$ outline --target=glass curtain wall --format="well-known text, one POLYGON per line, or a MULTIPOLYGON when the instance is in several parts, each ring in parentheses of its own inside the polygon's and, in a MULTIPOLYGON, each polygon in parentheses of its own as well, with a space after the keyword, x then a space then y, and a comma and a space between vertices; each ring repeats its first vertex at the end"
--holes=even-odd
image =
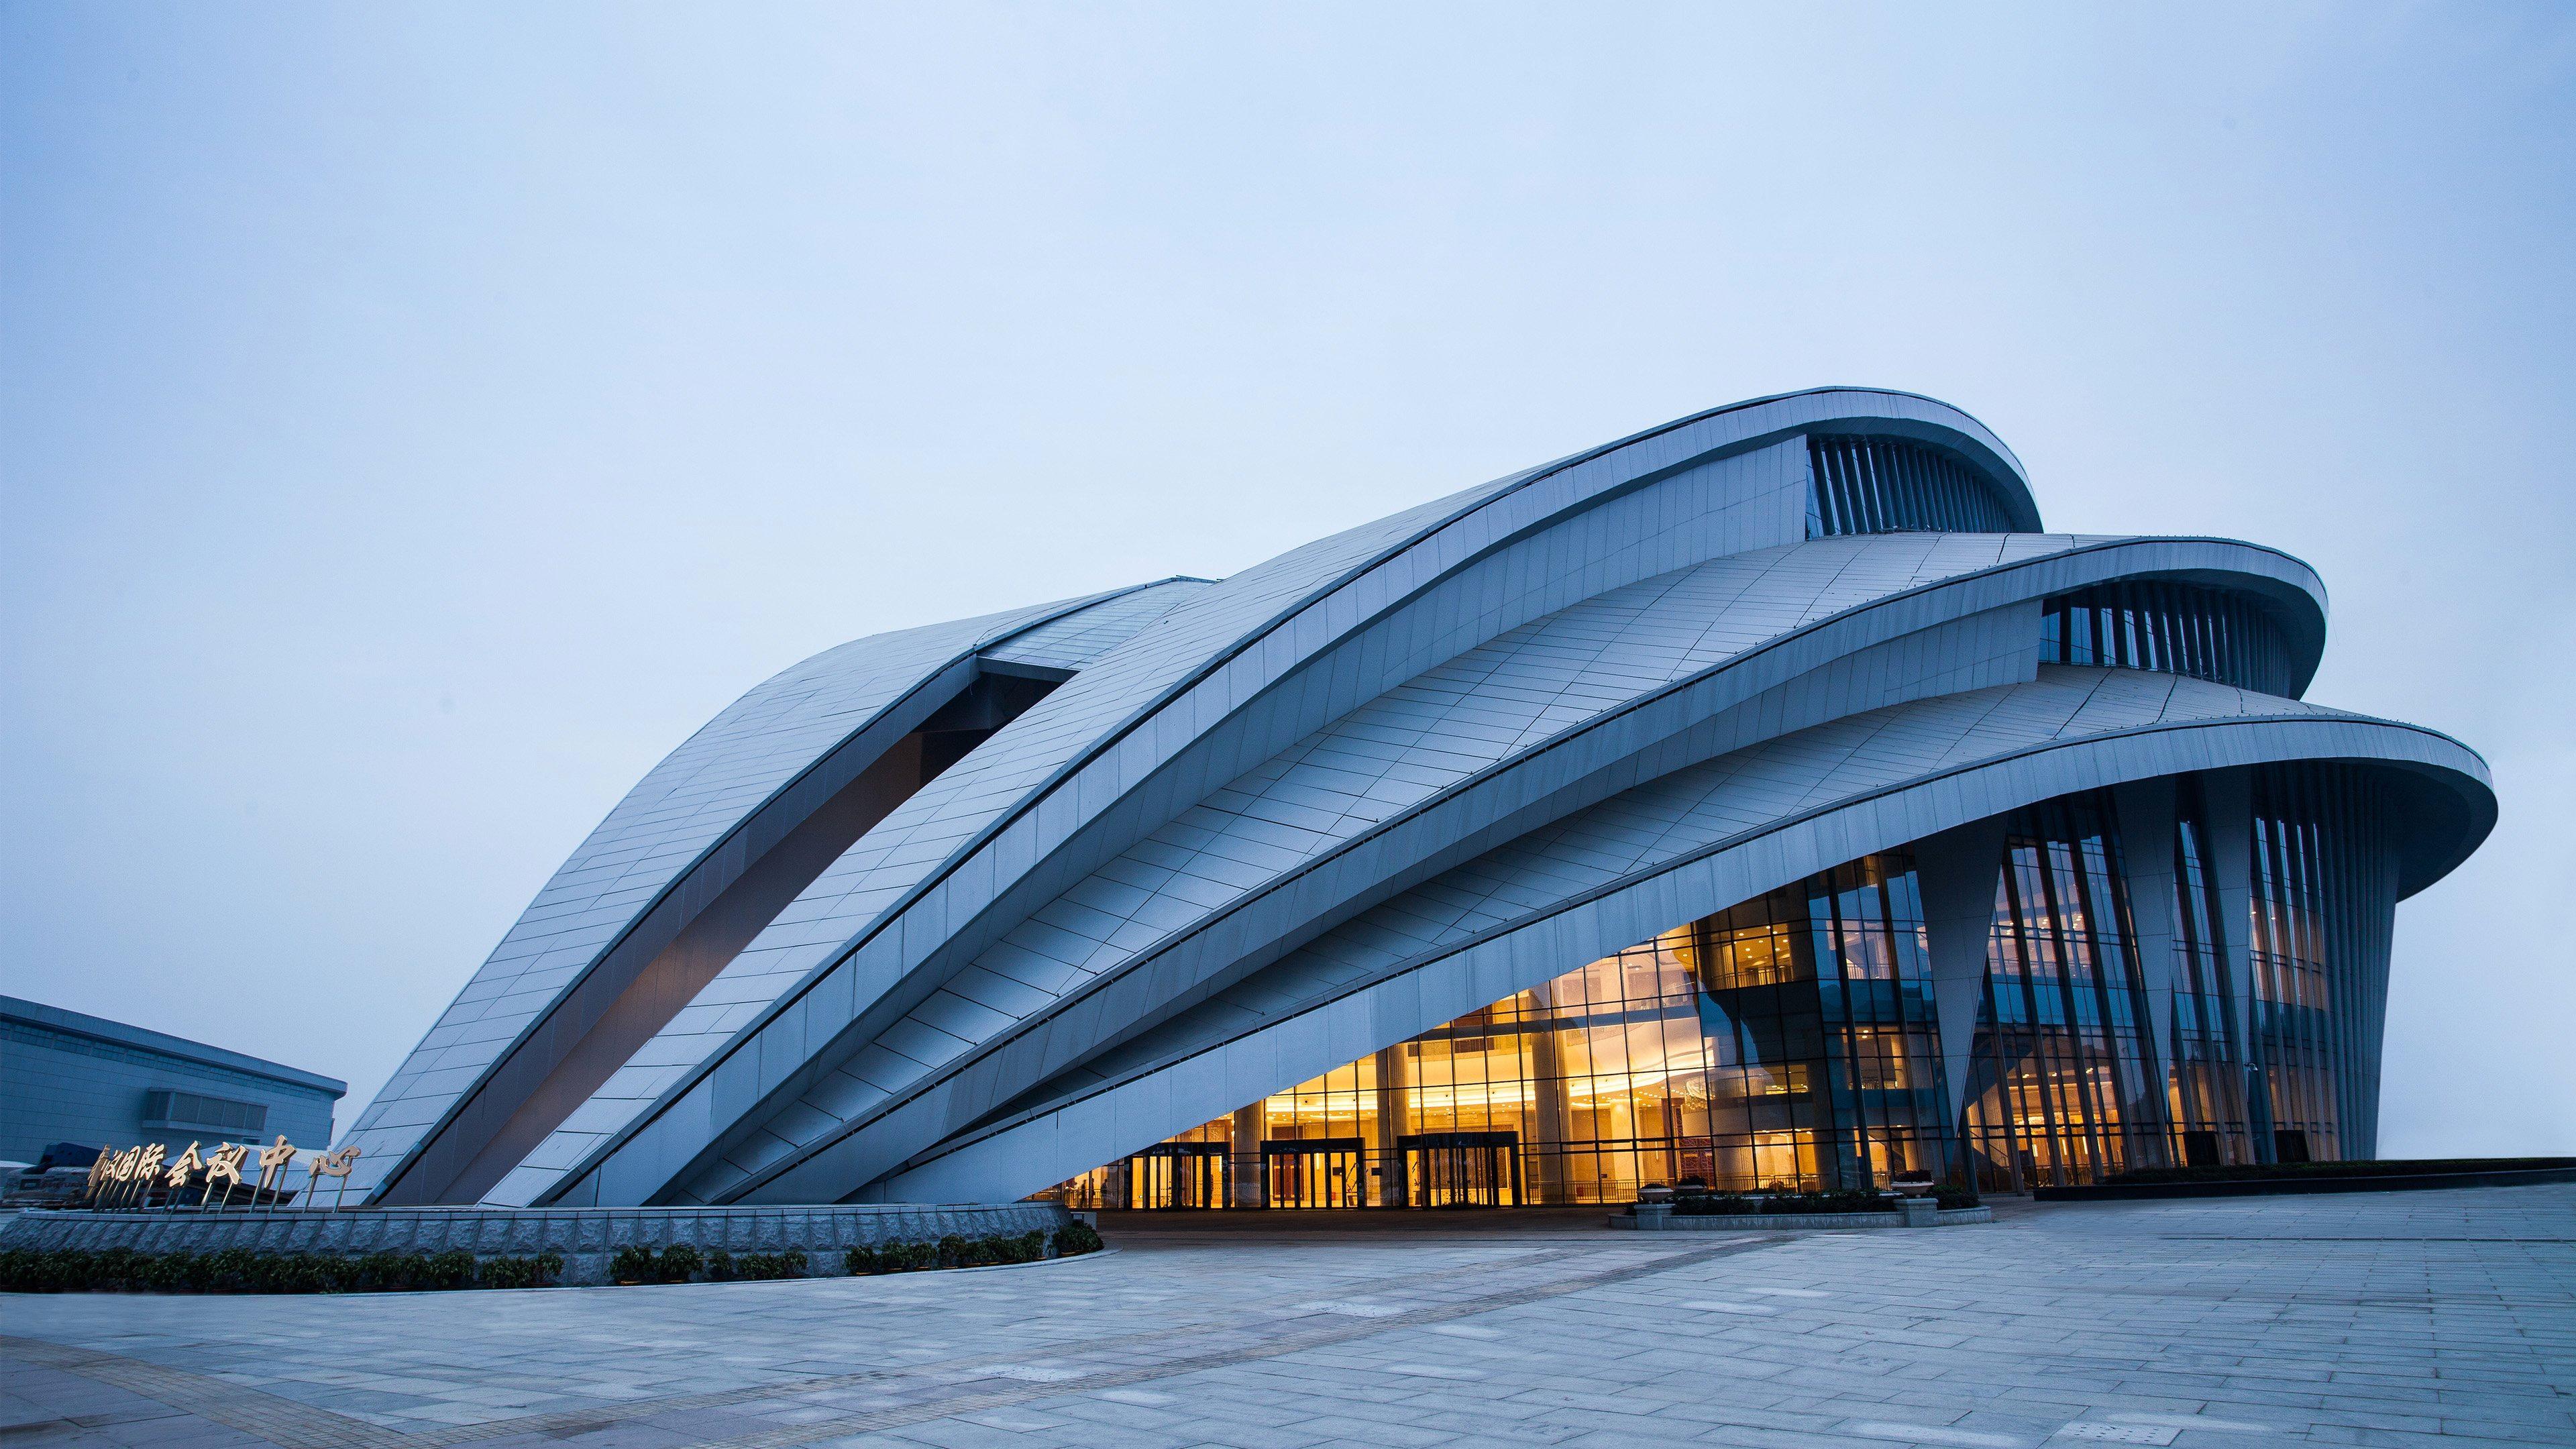
MULTIPOLYGON (((1228 1142, 1238 1171, 1259 1174, 1259 1190, 1235 1201, 1291 1205, 1561 1204, 1632 1201, 1639 1186, 1694 1181, 1727 1188, 1866 1186, 1907 1168, 1950 1171, 1924 926, 1909 856, 1896 853, 1863 858, 1593 963, 1185 1133, 1174 1142, 1228 1142)), ((1136 1170, 1114 1163, 1056 1190, 1075 1205, 1123 1206, 1136 1170)))
POLYGON ((2130 1167, 2366 1157, 2375 1145, 2378 1057, 2396 876, 2381 785, 2352 769, 2302 764, 2255 771, 2248 884, 2230 923, 2205 794, 2181 780, 2171 840, 2123 842, 2107 792, 2065 797, 2013 813, 1998 867, 1986 975, 1959 1123, 1947 1124, 1924 916, 1909 852, 1871 855, 1674 930, 1298 1085, 1053 1190, 1079 1207, 1518 1205, 1631 1201, 1641 1186, 1860 1188, 1914 1168, 1999 1191, 2089 1182, 2130 1167), (2158 1062, 2136 911, 2160 911, 2173 945, 2171 1066, 2158 1062), (2123 850, 2170 850, 2174 890, 2149 903, 2129 899, 2123 850), (2231 967, 2230 932, 2243 932, 2244 981, 2231 967))
MULTIPOLYGON (((2174 1061, 2168 1104, 2177 1135, 2176 1159, 2185 1166, 2213 1166, 2260 1161, 2251 1139, 2247 1114, 2245 1028, 2233 1008, 2238 993, 2217 928, 2224 917, 2212 869, 2207 823, 2196 786, 2184 781, 2178 800, 2176 839, 2173 843, 2176 888, 2173 901, 2174 999, 2174 1061)), ((2152 843, 2139 841, 2133 848, 2150 850, 2152 843)))
POLYGON ((2253 832, 2252 1025, 2268 1124, 2271 1161, 2331 1160, 2373 1155, 2389 937, 2395 898, 2392 845, 2379 823, 2387 817, 2371 778, 2329 766, 2303 764, 2262 769, 2255 776, 2253 832))
POLYGON ((2091 795, 2061 799, 2015 813, 2010 823, 1989 944, 1986 990, 1971 1054, 1964 1132, 1981 1185, 1995 1190, 2084 1182, 2132 1167, 2166 1162, 2165 1074, 2158 1069, 2119 850, 2107 800, 2091 795))

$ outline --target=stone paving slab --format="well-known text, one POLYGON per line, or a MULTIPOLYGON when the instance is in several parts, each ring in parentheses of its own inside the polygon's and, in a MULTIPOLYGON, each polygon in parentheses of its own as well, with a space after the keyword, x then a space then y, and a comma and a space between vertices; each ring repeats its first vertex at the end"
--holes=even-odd
POLYGON ((2576 1445, 2576 1185, 2465 1192, 2003 1207, 1995 1223, 1933 1230, 1701 1236, 1619 1233, 1573 1221, 1477 1219, 1265 1235, 1256 1220, 1106 1224, 1119 1253, 993 1272, 645 1288, 299 1298, 0 1296, 0 1444, 536 1446, 1063 1445, 1659 1444, 2057 1449, 2097 1443, 2260 1449, 2274 1443, 2576 1445))

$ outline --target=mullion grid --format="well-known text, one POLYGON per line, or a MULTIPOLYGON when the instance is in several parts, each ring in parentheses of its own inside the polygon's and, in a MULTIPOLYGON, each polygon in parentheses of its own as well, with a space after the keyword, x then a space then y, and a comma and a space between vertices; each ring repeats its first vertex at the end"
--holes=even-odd
POLYGON ((2284 693, 2291 687, 2288 650, 2278 631, 2247 600, 2193 587, 2153 581, 2121 581, 2051 598, 2043 603, 2042 661, 2088 667, 2145 669, 2178 674, 2270 693, 2284 693))
POLYGON ((1902 438, 1810 436, 1810 537, 1918 531, 2005 532, 2011 528, 2008 510, 1964 465, 1938 450, 1902 438))
MULTIPOLYGON (((1987 1178, 2024 1182, 2023 1151, 2045 1145, 2046 1167, 2031 1153, 2031 1169, 2061 1182, 2094 1179, 2136 1164, 2167 1160, 2176 1120, 2166 1096, 2170 1078, 2156 1059, 2134 935, 2120 924, 2136 904, 2125 899, 2116 853, 2128 845, 2115 837, 2103 800, 2089 796, 2063 799, 2017 812, 1998 884, 1994 924, 1990 930, 1984 1013, 1977 1032, 1968 1112, 1961 1125, 1987 1178)), ((2217 1117, 2228 1103, 2212 1096, 2223 1078, 2207 1066, 2194 1082, 2198 1118, 2217 1117)))
MULTIPOLYGON (((1910 860, 1896 870, 1896 857, 1879 856, 1848 863, 1810 881, 1825 888, 1809 893, 1809 916, 1819 947, 1830 947, 1841 980, 1832 1034, 1827 1037, 1828 1063, 1838 1070, 1850 1111, 1837 1110, 1834 1123, 1838 1152, 1848 1155, 1855 1168, 1845 1181, 1876 1177, 1869 1152, 1873 1137, 1892 1154, 1903 1143, 1909 1156, 1934 1161, 1946 1156, 1937 1119, 1920 1111, 1927 1086, 1939 1086, 1934 1054, 1921 1051, 1923 1023, 1909 1009, 1907 954, 1898 948, 1898 933, 1922 925, 1901 915, 1893 898, 1895 880, 1911 872, 1910 860), (1860 1046, 1866 1032, 1875 1057, 1890 1055, 1889 1034, 1902 1070, 1901 1088, 1870 1087, 1860 1046), (1852 962, 1885 961, 1887 976, 1854 973, 1852 962), (1844 908, 1856 899, 1870 908, 1858 917, 1844 908), (1890 1011, 1877 1011, 1881 979, 1890 1011), (1895 1094, 1904 1093, 1901 1114, 1895 1094)), ((1820 953, 1816 969, 1821 980, 1825 964, 1820 953)))

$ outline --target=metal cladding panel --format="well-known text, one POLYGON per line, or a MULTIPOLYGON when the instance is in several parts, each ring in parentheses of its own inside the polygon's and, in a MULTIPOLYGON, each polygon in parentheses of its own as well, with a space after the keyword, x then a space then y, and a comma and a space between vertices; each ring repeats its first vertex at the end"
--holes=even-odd
MULTIPOLYGON (((1175 763, 1166 732, 1133 727, 1166 708, 1191 721, 1177 745, 1240 765, 1492 632, 1575 601, 1607 583, 1646 576, 1752 540, 1751 509, 1769 529, 1789 515, 1779 496, 1804 486, 1804 449, 1785 445, 1819 418, 1938 430, 1982 449, 1990 439, 1972 419, 1924 399, 1854 390, 1831 390, 1724 409, 1357 530, 1214 586, 1059 691, 950 773, 961 777, 956 797, 986 811, 969 829, 938 835, 948 854, 925 870, 920 859, 863 863, 900 870, 852 890, 853 946, 807 973, 859 967, 867 973, 861 999, 906 1010, 1007 926, 1004 896, 1017 890, 1032 909, 1187 801, 1170 801, 1154 815, 1139 809, 1135 783, 1175 763), (1369 648, 1383 638, 1405 641, 1353 689, 1268 697, 1264 693, 1335 648, 1369 648), (1471 637, 1426 638, 1420 620, 1440 615, 1442 590, 1471 596, 1536 563, 1548 583, 1507 593, 1471 637), (1640 478, 1706 494, 1669 537, 1650 528, 1654 505, 1635 502, 1640 478), (980 849, 1025 864, 990 891, 963 896, 952 866, 980 849), (1616 546, 1610 560, 1570 552, 1549 530, 1594 508, 1619 515, 1617 527, 1594 517, 1569 533, 1616 546), (1036 754, 1059 765, 1047 780, 1010 779, 999 804, 966 777, 1025 765, 1036 754), (888 923, 944 897, 957 903, 935 931, 888 929, 888 923), (1094 745, 1049 732, 1049 723, 1081 718, 1094 745), (941 952, 957 959, 914 979, 941 952), (1753 499, 1733 474, 1751 473, 1753 499)), ((884 825, 915 824, 932 831, 960 822, 926 791, 884 825)), ((2035 522, 2016 464, 1994 443, 1998 483, 2035 522)), ((854 1031, 879 1030, 863 1004, 854 1031)))
POLYGON ((1081 606, 1070 601, 859 639, 808 659, 753 688, 655 766, 568 858, 350 1130, 343 1143, 362 1149, 350 1185, 366 1192, 378 1188, 462 1098, 623 933, 760 808, 883 710, 966 652, 1027 625, 1081 606))
POLYGON ((1072 672, 1086 667, 1158 621, 1213 581, 1176 577, 1140 588, 1024 631, 982 652, 983 659, 998 663, 1072 672))
MULTIPOLYGON (((1507 634, 1375 700, 1214 795, 1094 876, 1151 887, 1125 911, 1102 910, 1109 892, 1079 886, 1026 920, 985 958, 997 973, 1035 958, 1053 963, 1044 988, 1063 995, 1109 986, 1103 1035, 1036 1029, 1023 1004, 996 1016, 991 1042, 1009 1034, 1011 1062, 950 1095, 951 1120, 911 1126, 915 1137, 955 1130, 1080 1056, 1189 1002, 1216 970, 1242 969, 1243 943, 1203 932, 1212 920, 1249 924, 1233 907, 1318 857, 1419 810, 1420 803, 1595 722, 1607 711, 1779 641, 1737 622, 1748 615, 1786 634, 1914 590, 1884 607, 1888 629, 1935 623, 1888 645, 1859 648, 1850 636, 1812 640, 1815 668, 1743 707, 1731 699, 1692 701, 1684 713, 1703 728, 1657 764, 1666 769, 1823 719, 1928 693, 2027 679, 2035 652, 2038 598, 2076 581, 2187 561, 2209 571, 2272 565, 2248 581, 2305 584, 2306 569, 2267 551, 2204 541, 2119 541, 1906 535, 1823 541, 1725 559, 1613 591, 1507 634), (2022 602, 1962 625, 1947 612, 2013 592, 2022 602), (1705 729, 1707 717, 1732 707, 1754 711, 1721 735, 1705 729), (1946 599, 1936 567, 1987 585, 1946 599), (1116 979, 1132 962, 1155 951, 1170 969, 1116 979), (2030 574, 1996 588, 1999 568, 2030 574)), ((1462 811, 1416 832, 1414 857, 1376 856, 1378 879, 1464 839, 1462 811)), ((967 1060, 953 1053, 896 1088, 918 1088, 967 1060)), ((1284 918, 1271 898, 1272 940, 1314 918, 1314 912, 1284 918)), ((1557 756, 1561 771, 1598 762, 1571 750, 1557 756)), ((865 1114, 891 1110, 882 1097, 864 1104, 865 1114)), ((1589 798, 1611 793, 1611 780, 1597 779, 1589 798)), ((928 1145, 916 1140, 882 1149, 901 1153, 928 1145)), ((1558 800, 1559 813, 1587 802, 1580 796, 1558 800)), ((1559 772, 1548 787, 1561 792, 1574 782, 1559 772)), ((1748 691, 1775 678, 1752 673, 1748 691)))
MULTIPOLYGON (((1833 724, 1674 776, 1597 808, 1570 830, 1548 832, 1493 855, 1328 937, 1186 1027, 1178 1027, 1066 1085, 1065 1098, 926 1154, 875 1191, 883 1195, 1015 1196, 1086 1169, 1039 1157, 1052 1113, 1128 1093, 1193 1058, 1267 1040, 1277 1054, 1267 1073, 1230 1076, 1229 1089, 1252 1101, 1356 1056, 1317 1032, 1329 1014, 1365 1003, 1374 1047, 1400 1040, 1668 928, 1853 857, 2073 791, 2151 777, 2176 734, 2200 763, 2224 766, 2312 758, 2370 761, 2441 774, 2462 791, 2484 790, 2484 767, 2471 752, 2432 732, 2212 686, 2175 691, 2145 723, 2094 733, 2094 695, 2124 692, 2133 681, 2052 667, 2038 683, 1983 693, 1986 699, 1928 701, 1833 724), (1854 735, 1909 737, 1893 754, 1916 761, 1913 774, 1855 768, 1854 735), (1987 738, 1978 719, 2057 718, 2060 732, 2036 741, 2019 728, 1987 738), (1924 814, 1924 801, 1945 783, 1957 804, 1924 814)), ((1226 1109, 1184 1100, 1162 1115, 1121 1116, 1136 1134, 1111 1144, 1111 1158, 1226 1109)))
MULTIPOLYGON (((971 641, 964 666, 1061 682, 864 832, 490 1192, 503 1203, 779 1200, 913 1191, 952 1181, 1002 1137, 1026 1145, 1013 1173, 1053 1154, 1094 1166, 1178 1112, 1199 1121, 1270 1089, 1317 1052, 1356 1056, 1425 1012, 1460 1013, 1510 992, 1528 966, 1622 932, 1643 937, 1727 882, 1771 877, 1823 852, 1863 853, 1891 828, 1924 835, 2005 807, 2042 777, 2021 758, 2116 760, 2126 779, 2227 764, 2224 738, 2335 727, 2301 705, 2173 676, 2110 670, 2079 692, 2039 663, 2040 601, 2092 585, 2151 579, 2257 599, 2310 669, 2323 631, 2323 586, 2295 559, 2225 540, 2044 536, 2017 463, 1973 418, 1908 394, 1826 388, 1705 413, 1325 539, 1222 582, 1172 579, 971 641), (1816 538, 1815 432, 1853 458, 1940 456, 1939 477, 1905 475, 1880 526, 1982 486, 2015 533, 1877 533, 1816 538)), ((368 1125, 418 1137, 580 979, 586 963, 707 855, 676 823, 576 859, 417 1052, 414 1074, 368 1125)), ((2472 779, 2440 828, 2473 841, 2493 808, 2472 779)), ((761 809, 758 778, 707 781, 708 809, 761 809)), ((2405 878, 2418 884, 2450 863, 2418 849, 2405 878)), ((2383 751, 2393 726, 2363 722, 2354 747, 2383 751)))
MULTIPOLYGON (((1671 776, 1555 828, 1516 843, 1346 926, 1228 997, 1256 1013, 1300 1000, 1299 979, 1327 980, 1332 971, 1429 948, 1481 921, 1507 920, 1550 898, 1558 880, 1580 882, 1633 870, 1655 853, 1675 854, 1815 808, 1836 791, 1878 789, 1913 776, 1958 768, 1961 748, 2029 751, 2087 737, 2104 714, 2091 706, 2101 693, 2135 691, 2143 681, 2115 676, 2070 683, 2067 671, 2051 669, 2039 684, 1917 704, 1825 727, 1671 776), (1872 753, 1854 747, 1864 738, 1894 741, 1894 747, 1872 753), (2026 727, 2033 718, 2052 720, 2060 727, 2043 735, 2026 727), (1991 708, 1998 695, 2023 708, 1991 708)), ((2128 752, 2154 766, 2164 763, 2130 731, 2281 717, 2348 723, 2378 731, 2405 729, 2293 704, 2285 717, 2265 712, 2283 701, 2246 701, 2240 692, 2197 685, 2156 713, 2111 727, 2129 739, 2128 752)), ((2442 746, 2472 769, 2475 758, 2445 741, 2442 746)), ((2197 740, 2201 763, 2212 763, 2210 739, 2197 740)), ((1959 808, 1982 808, 1991 801, 1963 798, 1959 808)))

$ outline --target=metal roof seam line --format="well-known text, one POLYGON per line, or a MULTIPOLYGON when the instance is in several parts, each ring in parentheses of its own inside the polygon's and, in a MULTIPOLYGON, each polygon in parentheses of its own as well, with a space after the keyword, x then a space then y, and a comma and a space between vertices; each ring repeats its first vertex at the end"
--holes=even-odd
MULTIPOLYGON (((898 695, 857 720, 840 742, 820 753, 768 792, 629 913, 625 925, 596 949, 582 969, 562 984, 545 1007, 521 1027, 482 1071, 486 1077, 547 1029, 548 1021, 594 969, 619 949, 661 906, 686 888, 695 872, 741 836, 770 804, 785 798, 827 764, 835 752, 861 735, 875 719, 896 712, 949 669, 1000 643, 1099 604, 1178 579, 1168 579, 1113 590, 1052 605, 1037 606, 1023 622, 998 624, 939 668, 920 675, 898 695)), ((461 1092, 376 1181, 373 1192, 394 1191, 428 1145, 470 1109, 481 1082, 461 1092)), ((781 671, 752 692, 811 667, 821 654, 781 671)), ((709 736, 719 721, 711 721, 673 751, 674 756, 709 736)))
MULTIPOLYGON (((1529 766, 1548 753, 1727 672, 1751 667, 1762 659, 1860 615, 1965 587, 1976 582, 2081 557, 2114 552, 2133 545, 2202 541, 2146 539, 2114 541, 2016 560, 1973 573, 1933 581, 1813 620, 1710 667, 1613 706, 1462 778, 1262 884, 1255 892, 1229 901, 1121 965, 1114 974, 1094 978, 1001 1038, 977 1048, 973 1055, 979 1058, 1072 1009, 1086 996, 1104 989, 1126 974, 1146 969, 1177 939, 1221 928, 1228 918, 1329 868, 1354 850, 1471 791, 1489 786, 1497 777, 1529 766)), ((2243 547, 2285 558, 2277 552, 2224 540, 2208 540, 2229 547, 2243 547)), ((941 1064, 946 1071, 963 1070, 968 1063, 961 1059, 941 1064)), ((937 1082, 924 1082, 908 1090, 912 1093, 933 1090, 937 1082)), ((876 1116, 892 1109, 892 1103, 875 1108, 876 1116)))
MULTIPOLYGON (((2302 702, 2322 659, 2331 601, 2314 568, 2281 548, 2220 537, 2047 534, 2023 464, 1980 419, 1919 393, 1833 386, 1712 407, 1338 531, 1214 582, 1183 577, 851 641, 763 679, 656 764, 562 863, 351 1129, 367 1201, 581 1207, 1014 1196, 1073 1176, 1565 972, 1792 880, 1922 839, 1945 899, 1973 891, 1976 863, 1953 858, 2017 822, 2107 812, 2114 784, 2159 828, 2142 780, 2197 780, 2175 796, 2217 819, 2210 870, 2246 861, 2247 809, 2346 810, 2353 905, 2383 912, 2477 848, 2496 812, 2487 762, 2441 732, 2302 702)), ((2339 999, 2358 1057, 2376 1061, 2375 999, 2339 999)), ((2333 939, 2367 955, 2390 939, 2387 921, 2333 918, 2333 939)), ((1962 1049, 1955 963, 1941 988, 1943 1050, 1962 1049)), ((2370 1127, 2357 1105, 2347 1148, 2367 1151, 2370 1127)), ((2353 987, 2385 991, 2383 959, 2353 987)))
MULTIPOLYGON (((1592 904, 1712 856, 1855 806, 2051 753, 2162 734, 2225 730, 2251 725, 2323 726, 2362 725, 2424 737, 2475 759, 2475 752, 2439 731, 2402 722, 2340 712, 2308 714, 2206 718, 2054 741, 1959 764, 1924 776, 1877 787, 1756 826, 1552 903, 1541 913, 1496 924, 1467 939, 1428 950, 1392 969, 1388 975, 1417 971, 1524 930, 1542 927, 1548 918, 1592 904)), ((960 1134, 956 1145, 964 1146, 997 1129, 960 1134)), ((1264 1022, 1247 1029, 1244 1035, 1273 1028, 1277 1022, 1264 1022)), ((1328 1009, 1330 1001, 1299 1008, 1306 1013, 1328 1009)), ((1052 1111, 1076 1098, 1048 1105, 1052 1111)))
MULTIPOLYGON (((736 1035, 748 1035, 785 1015, 837 964, 855 959, 894 928, 963 864, 1003 837, 1014 821, 1028 818, 1082 771, 1187 692, 1186 682, 1166 685, 1150 703, 1064 761, 972 837, 952 846, 940 864, 909 883, 898 898, 875 912, 832 961, 818 963, 804 984, 771 1005, 736 1035)), ((1748 410, 1749 404, 1718 410, 1466 492, 1471 501, 1443 512, 1436 523, 1417 526, 1399 543, 1380 547, 1369 559, 1302 593, 1297 607, 1280 611, 1193 669, 1187 678, 1204 681, 1254 647, 1275 644, 1287 626, 1452 527, 1576 466, 1609 458, 1638 443, 1665 437, 1692 423, 1748 410)), ((1560 528, 1633 492, 1641 480, 1630 477, 1494 536, 1472 550, 1451 555, 1419 583, 1381 602, 1374 610, 1345 620, 1333 633, 1342 638, 1357 638, 1448 578, 1459 574, 1513 542, 1548 528, 1560 528)), ((1671 477, 1686 463, 1696 467, 1714 459, 1746 456, 1813 425, 1851 426, 1851 416, 1826 415, 1694 449, 1685 457, 1644 468, 1639 478, 1649 481, 1671 477)), ((671 1088, 664 1101, 673 1104, 716 1069, 713 1060, 699 1064, 671 1088)), ((1877 394, 1905 398, 1956 414, 1955 409, 1902 394, 1877 394)), ((617 1134, 629 1139, 644 1126, 635 1121, 617 1134)), ((1814 400, 1827 394, 1788 394, 1788 400, 1814 400)), ((1283 688, 1293 668, 1266 688, 1283 688)), ((1239 713, 1250 701, 1237 699, 1229 713, 1239 713)), ((2026 501, 2026 483, 2012 479, 2026 501)))

